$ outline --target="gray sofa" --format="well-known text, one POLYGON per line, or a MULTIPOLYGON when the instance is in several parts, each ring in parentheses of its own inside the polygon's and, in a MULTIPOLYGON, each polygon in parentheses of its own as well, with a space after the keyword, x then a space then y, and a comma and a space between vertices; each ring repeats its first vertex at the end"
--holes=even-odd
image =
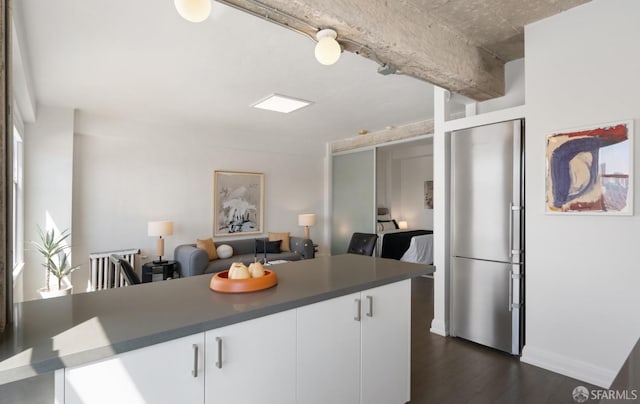
MULTIPOLYGON (((217 272, 228 269, 233 262, 242 262, 246 265, 253 263, 256 257, 255 250, 255 238, 251 239, 225 240, 214 242, 216 248, 223 244, 227 244, 233 248, 233 256, 226 259, 220 259, 209 261, 208 255, 204 250, 196 248, 196 244, 190 244, 178 245, 174 251, 174 259, 178 264, 178 270, 181 277, 185 277, 217 272)), ((314 246, 312 240, 299 237, 290 236, 290 247, 291 251, 284 251, 280 253, 268 253, 266 258, 270 261, 278 260, 297 261, 297 260, 314 258, 314 246)), ((264 253, 257 253, 257 259, 264 259, 264 253)))

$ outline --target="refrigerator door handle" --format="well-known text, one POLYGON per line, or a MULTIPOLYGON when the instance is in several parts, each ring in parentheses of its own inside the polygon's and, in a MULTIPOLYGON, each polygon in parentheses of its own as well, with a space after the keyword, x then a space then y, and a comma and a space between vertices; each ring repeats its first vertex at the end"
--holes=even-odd
POLYGON ((519 300, 514 303, 514 281, 517 281, 520 285, 520 280, 522 276, 521 274, 513 272, 512 270, 509 270, 509 276, 508 283, 509 281, 508 306, 509 312, 513 312, 513 309, 520 310, 521 305, 519 300))
POLYGON ((508 312, 512 312, 513 307, 512 302, 513 304, 513 274, 511 269, 509 269, 508 274, 508 283, 509 287, 508 298, 508 312))
POLYGON ((515 254, 521 254, 522 251, 519 249, 514 249, 513 241, 514 231, 514 223, 513 218, 514 212, 520 212, 521 206, 516 205, 511 201, 509 209, 509 231, 508 244, 509 258, 513 258, 515 254))
POLYGON ((513 256, 513 215, 514 203, 510 201, 509 208, 509 218, 508 239, 508 245, 509 257, 512 258, 513 256))

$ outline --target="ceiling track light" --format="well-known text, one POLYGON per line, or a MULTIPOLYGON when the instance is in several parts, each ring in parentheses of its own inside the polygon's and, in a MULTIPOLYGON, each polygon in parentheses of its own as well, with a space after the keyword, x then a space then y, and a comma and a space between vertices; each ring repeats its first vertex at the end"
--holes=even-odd
MULTIPOLYGON (((265 4, 257 0, 245 0, 263 11, 258 11, 240 6, 227 0, 215 0, 218 2, 230 7, 270 22, 297 33, 306 37, 317 43, 317 38, 309 32, 316 33, 321 29, 303 20, 288 14, 265 4), (285 23, 273 18, 274 14, 290 21, 292 23, 285 23)), ((374 61, 380 65, 385 63, 379 60, 374 50, 363 44, 345 37, 341 36, 340 42, 350 44, 356 54, 360 55, 364 52, 364 56, 374 61)))
POLYGON ((196 23, 201 22, 207 19, 211 13, 211 0, 174 0, 174 4, 178 12, 182 17, 188 21, 196 23))
POLYGON ((378 67, 377 71, 379 74, 386 75, 393 74, 397 72, 397 68, 393 65, 388 63, 384 63, 378 67))
MULTIPOLYGON (((299 18, 295 17, 263 3, 257 0, 244 0, 262 10, 258 11, 243 7, 227 0, 215 0, 218 2, 230 7, 278 25, 282 27, 307 37, 315 42, 319 42, 318 35, 325 29, 320 29, 299 18), (295 24, 285 23, 271 17, 277 15, 289 20, 295 24), (309 32, 316 32, 316 38, 309 32), (295 25, 304 28, 298 28, 293 25, 295 25)), ((393 73, 398 74, 404 74, 395 68, 392 64, 381 61, 374 50, 363 44, 345 37, 341 37, 340 42, 349 44, 349 50, 359 55, 361 55, 374 61, 380 66, 379 73, 385 75, 393 73)), ((201 4, 205 0, 174 0, 178 9, 178 4, 193 3, 201 4)), ((336 30, 328 29, 336 34, 333 39, 340 48, 341 53, 343 48, 336 40, 337 36, 336 30)), ((207 18, 210 12, 209 10, 203 20, 207 18)), ((210 0, 206 0, 209 4, 210 9, 210 0)), ((335 44, 333 44, 334 51, 335 53, 335 44)), ((318 45, 316 43, 316 53, 318 45)), ((182 15, 179 8, 178 12, 182 15)))

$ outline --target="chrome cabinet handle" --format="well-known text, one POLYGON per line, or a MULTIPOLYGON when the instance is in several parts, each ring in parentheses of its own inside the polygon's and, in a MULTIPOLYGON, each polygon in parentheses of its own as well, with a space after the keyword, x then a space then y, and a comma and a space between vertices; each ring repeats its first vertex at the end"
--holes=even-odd
POLYGON ((366 316, 371 317, 373 317, 373 297, 371 296, 366 296, 366 298, 368 302, 368 311, 366 314, 366 316))
POLYGON ((216 337, 217 347, 217 361, 215 364, 216 367, 220 369, 222 369, 222 338, 220 337, 216 337))
POLYGON ((199 348, 197 344, 193 344, 192 346, 194 354, 193 365, 192 376, 195 378, 199 377, 198 376, 198 352, 199 348))
POLYGON ((357 321, 361 321, 361 300, 358 298, 355 299, 356 307, 356 313, 354 317, 354 320, 357 321))

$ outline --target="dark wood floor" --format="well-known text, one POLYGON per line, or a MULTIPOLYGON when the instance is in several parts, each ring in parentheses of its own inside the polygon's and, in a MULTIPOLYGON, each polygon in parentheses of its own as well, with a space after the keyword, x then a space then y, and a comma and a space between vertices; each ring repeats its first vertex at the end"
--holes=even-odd
POLYGON ((581 385, 591 390, 594 386, 520 362, 517 357, 458 338, 444 337, 430 333, 429 329, 433 315, 433 279, 423 277, 412 280, 412 349, 411 404, 427 404, 439 403, 454 404, 461 403, 550 404, 576 404, 571 395, 574 388, 581 385))

